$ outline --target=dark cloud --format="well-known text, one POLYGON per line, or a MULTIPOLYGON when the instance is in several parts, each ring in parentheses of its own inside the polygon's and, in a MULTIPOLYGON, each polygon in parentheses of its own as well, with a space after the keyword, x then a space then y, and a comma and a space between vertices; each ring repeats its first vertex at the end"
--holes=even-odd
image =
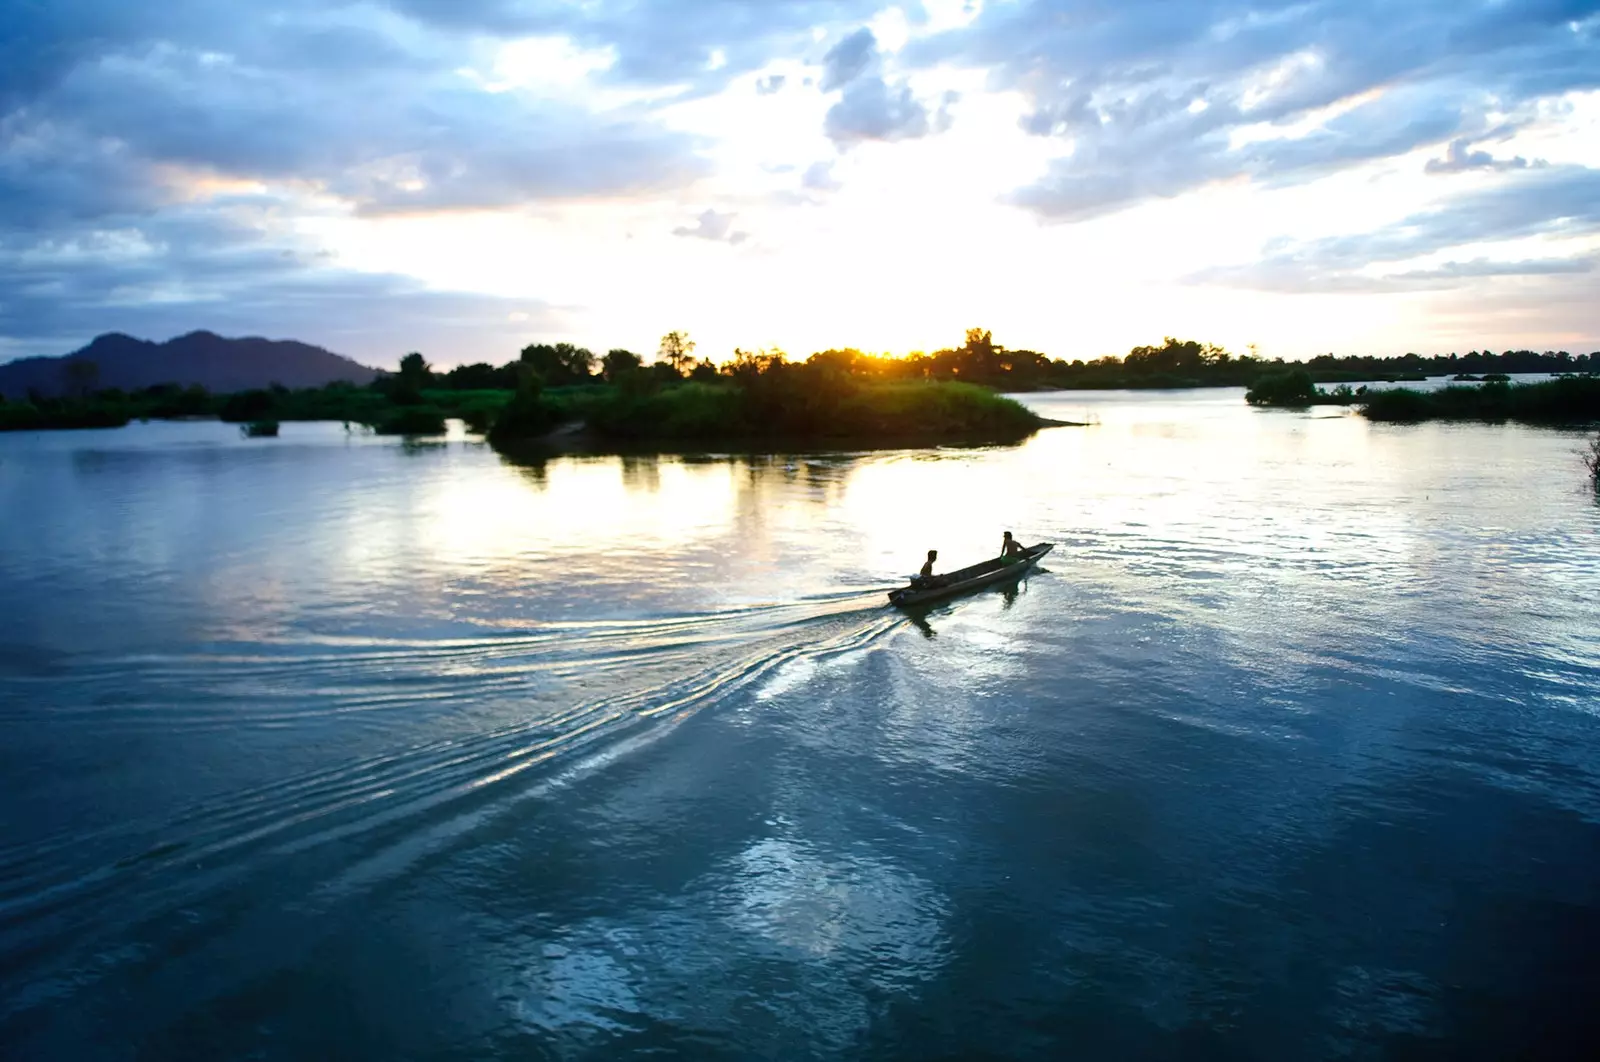
POLYGON ((1479 257, 1428 268, 1373 274, 1368 270, 1497 240, 1528 238, 1582 238, 1600 235, 1600 170, 1576 166, 1529 168, 1500 185, 1459 196, 1437 208, 1420 212, 1378 231, 1301 242, 1275 241, 1255 264, 1209 269, 1190 277, 1191 282, 1283 292, 1363 292, 1455 287, 1472 278, 1587 273, 1595 267, 1593 254, 1502 262, 1479 257))
POLYGON ((1362 161, 1393 156, 1460 138, 1481 139, 1504 112, 1514 124, 1532 119, 1532 104, 1543 96, 1600 86, 1596 47, 1598 0, 1511 0, 1495 4, 1464 4, 1454 0, 1266 0, 1248 5, 1230 0, 1137 0, 1094 6, 1060 0, 987 5, 974 24, 907 47, 906 60, 923 65, 951 61, 989 68, 992 87, 1020 91, 1032 106, 1022 125, 1031 134, 1060 138, 1069 150, 1041 180, 1017 193, 1016 201, 1050 220, 1074 220, 1177 194, 1214 180, 1245 177, 1266 181, 1304 180, 1362 161), (1317 133, 1263 138, 1257 131, 1288 133, 1292 125, 1336 105, 1344 110, 1317 133))
POLYGON ((720 213, 713 209, 708 209, 698 216, 696 225, 674 228, 673 234, 682 237, 697 238, 736 245, 750 238, 747 232, 733 230, 733 223, 736 217, 735 213, 720 213))

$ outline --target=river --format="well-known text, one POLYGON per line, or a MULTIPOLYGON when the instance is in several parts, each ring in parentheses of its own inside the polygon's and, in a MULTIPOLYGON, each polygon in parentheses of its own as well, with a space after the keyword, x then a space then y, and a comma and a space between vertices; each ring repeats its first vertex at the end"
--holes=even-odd
POLYGON ((1034 395, 1041 413, 1094 426, 1050 429, 1014 448, 745 457, 567 458, 517 467, 466 435, 412 445, 304 423, 259 440, 212 421, 0 437, 0 1057, 31 1060, 620 1058, 1425 1058, 1582 1057, 1600 1041, 1589 970, 1600 941, 1600 508, 1584 483, 1578 434, 1504 425, 1377 425, 1333 407, 1304 414, 1249 409, 1237 390, 1034 395), (946 569, 993 556, 1004 529, 1057 548, 1025 582, 904 616, 882 597, 935 547, 946 569))

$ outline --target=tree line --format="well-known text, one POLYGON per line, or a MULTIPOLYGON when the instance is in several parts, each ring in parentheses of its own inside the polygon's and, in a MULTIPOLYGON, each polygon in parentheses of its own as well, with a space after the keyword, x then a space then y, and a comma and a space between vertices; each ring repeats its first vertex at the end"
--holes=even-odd
MULTIPOLYGON (((1250 386, 1263 375, 1287 367, 1305 369, 1316 383, 1416 379, 1425 376, 1496 373, 1600 373, 1600 352, 1575 355, 1565 351, 1487 350, 1426 357, 1413 353, 1397 356, 1322 354, 1301 363, 1236 354, 1212 343, 1166 337, 1162 344, 1133 347, 1126 355, 1069 361, 1026 349, 1011 349, 995 342, 990 330, 969 329, 961 346, 903 356, 876 355, 853 348, 832 348, 812 354, 802 363, 844 375, 890 380, 955 380, 1011 390, 1147 387, 1250 386)), ((696 345, 687 333, 674 331, 663 336, 653 363, 626 349, 612 349, 602 356, 570 343, 529 345, 516 360, 497 366, 481 362, 426 376, 431 386, 462 390, 515 389, 523 375, 532 370, 549 387, 637 381, 641 374, 657 383, 746 378, 771 366, 793 364, 782 350, 735 351, 721 363, 695 356, 696 345)))

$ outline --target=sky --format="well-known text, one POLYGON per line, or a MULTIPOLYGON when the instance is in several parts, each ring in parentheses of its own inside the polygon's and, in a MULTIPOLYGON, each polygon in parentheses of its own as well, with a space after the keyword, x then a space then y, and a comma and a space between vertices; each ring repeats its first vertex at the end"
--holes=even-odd
POLYGON ((383 368, 416 349, 436 365, 510 360, 526 343, 563 341, 653 354, 663 332, 686 330, 715 361, 739 346, 805 354, 833 346, 899 353, 958 345, 966 328, 987 327, 1003 345, 1085 360, 1176 335, 1270 356, 1600 347, 1600 0, 580 0, 259 0, 246 4, 199 0, 0 0, 0 359, 68 352, 107 330, 160 340, 194 330, 306 340, 383 368))

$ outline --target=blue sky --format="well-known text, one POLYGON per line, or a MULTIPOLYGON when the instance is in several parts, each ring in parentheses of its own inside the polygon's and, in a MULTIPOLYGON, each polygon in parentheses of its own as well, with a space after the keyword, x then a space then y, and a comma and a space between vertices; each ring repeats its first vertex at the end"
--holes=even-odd
POLYGON ((416 348, 438 364, 505 359, 537 339, 652 351, 661 332, 688 329, 713 358, 735 347, 935 349, 980 324, 1006 344, 1089 358, 1175 333, 1281 356, 1527 347, 1584 351, 1600 347, 1600 0, 1349 0, 1251 4, 1216 0, 905 0, 731 0, 555 3, 542 0, 267 0, 257 3, 0 2, 0 358, 67 352, 103 330, 159 339, 194 329, 300 338, 381 366, 416 348))

